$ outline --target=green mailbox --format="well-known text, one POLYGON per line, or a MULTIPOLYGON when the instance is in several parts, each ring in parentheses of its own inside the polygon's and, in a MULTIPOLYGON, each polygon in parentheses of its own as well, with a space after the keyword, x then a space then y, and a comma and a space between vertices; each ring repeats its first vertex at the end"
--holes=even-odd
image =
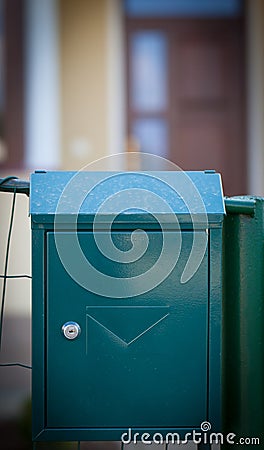
POLYGON ((169 433, 178 433, 183 437, 192 430, 201 431, 202 422, 209 422, 213 431, 221 431, 221 307, 222 221, 225 213, 220 175, 213 172, 49 172, 39 171, 32 174, 30 188, 30 211, 32 222, 33 271, 32 335, 33 401, 33 441, 52 440, 56 441, 119 440, 124 433, 161 433, 164 437, 169 433))

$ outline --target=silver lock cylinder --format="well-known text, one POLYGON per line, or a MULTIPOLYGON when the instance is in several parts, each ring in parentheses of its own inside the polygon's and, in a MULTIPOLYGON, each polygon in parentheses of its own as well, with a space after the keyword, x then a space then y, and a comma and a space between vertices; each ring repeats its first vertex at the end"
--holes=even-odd
POLYGON ((78 323, 77 323, 73 321, 68 321, 70 322, 66 322, 62 327, 62 332, 65 337, 66 338, 70 340, 76 339, 80 334, 81 333, 81 329, 78 323))

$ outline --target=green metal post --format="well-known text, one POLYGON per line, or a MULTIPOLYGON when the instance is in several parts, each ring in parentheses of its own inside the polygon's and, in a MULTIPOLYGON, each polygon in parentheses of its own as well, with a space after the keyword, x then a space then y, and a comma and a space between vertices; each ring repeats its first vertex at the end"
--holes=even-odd
MULTIPOLYGON (((232 439, 236 444, 236 449, 244 448, 251 449, 264 449, 264 198, 252 197, 234 197, 225 200, 227 215, 224 222, 224 234, 223 315, 224 319, 223 331, 223 418, 224 432, 237 434, 232 439), (261 445, 255 445, 253 438, 259 438, 261 445), (244 444, 240 442, 240 438, 247 438, 244 444)), ((225 445, 225 449, 234 448, 234 444, 225 445)))

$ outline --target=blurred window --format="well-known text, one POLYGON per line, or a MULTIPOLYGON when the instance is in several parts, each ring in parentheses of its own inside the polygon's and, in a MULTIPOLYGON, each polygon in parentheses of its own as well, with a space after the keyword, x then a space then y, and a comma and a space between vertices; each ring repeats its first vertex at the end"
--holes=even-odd
POLYGON ((140 111, 157 111, 164 110, 167 105, 167 39, 164 33, 156 31, 140 31, 133 34, 131 42, 132 68, 131 92, 132 102, 132 107, 140 111))
POLYGON ((153 153, 162 156, 168 156, 169 152, 169 138, 168 109, 169 101, 168 97, 169 75, 168 71, 169 45, 167 33, 160 30, 139 30, 132 33, 129 46, 130 64, 129 96, 132 128, 131 129, 132 136, 137 148, 144 152, 153 153))
POLYGON ((168 128, 167 121, 161 118, 143 118, 139 119, 136 119, 133 124, 132 133, 140 143, 142 152, 151 153, 159 156, 168 157, 168 128))

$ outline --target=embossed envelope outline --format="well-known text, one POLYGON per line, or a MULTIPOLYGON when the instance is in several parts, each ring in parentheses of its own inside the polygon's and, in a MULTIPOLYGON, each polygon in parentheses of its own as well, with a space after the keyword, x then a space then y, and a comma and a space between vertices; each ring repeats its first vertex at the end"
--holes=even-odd
MULTIPOLYGON (((162 321, 169 316, 169 306, 151 306, 86 306, 86 330, 88 334, 88 322, 91 320, 115 338, 126 347, 129 346, 150 331, 162 321), (131 319, 129 325, 126 327, 127 319, 131 319)), ((88 341, 88 335, 86 341, 88 341)))

